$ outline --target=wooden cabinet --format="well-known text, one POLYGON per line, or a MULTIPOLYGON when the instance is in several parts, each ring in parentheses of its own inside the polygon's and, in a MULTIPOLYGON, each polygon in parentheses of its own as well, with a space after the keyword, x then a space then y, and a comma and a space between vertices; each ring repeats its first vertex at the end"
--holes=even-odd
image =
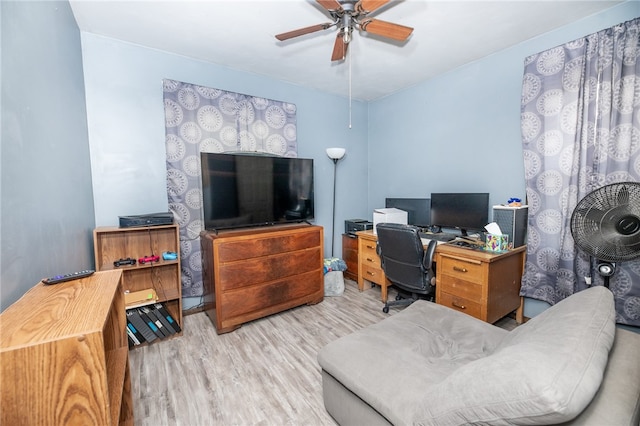
POLYGON ((487 322, 492 323, 518 309, 517 322, 522 323, 522 301, 519 294, 525 259, 526 246, 522 246, 513 250, 503 253, 493 253, 485 251, 468 249, 446 244, 439 244, 436 251, 436 302, 440 304, 465 313, 487 322))
POLYGON ((357 236, 350 234, 346 234, 342 234, 342 257, 345 262, 347 266, 347 270, 344 273, 345 277, 358 282, 358 240, 357 236))
POLYGON ((0 367, 2 382, 0 424, 7 425, 29 424, 34 425, 102 425, 133 424, 133 419, 124 298, 120 271, 97 272, 89 277, 48 286, 39 283, 0 315, 0 367))
POLYGON ((284 225, 271 227, 215 232, 206 231, 201 234, 205 311, 215 326, 218 334, 232 331, 246 322, 282 311, 296 306, 321 302, 324 296, 323 251, 323 227, 311 225, 284 225))
POLYGON ((123 290, 131 293, 139 291, 153 289, 157 295, 158 302, 162 303, 181 328, 183 327, 182 316, 181 272, 180 257, 179 228, 177 224, 156 226, 124 228, 114 227, 99 227, 94 230, 94 249, 96 270, 101 271, 118 269, 123 272, 123 290), (136 264, 132 265, 114 266, 115 261, 128 258, 136 259, 136 264), (149 262, 142 264, 137 259, 156 254, 160 258, 158 262, 149 262), (177 260, 164 260, 162 255, 165 251, 177 253, 177 260))
POLYGON ((376 251, 377 241, 377 235, 371 230, 357 232, 358 240, 358 286, 360 291, 364 291, 366 283, 376 284, 381 286, 381 297, 383 302, 387 302, 387 288, 390 284, 382 270, 380 258, 376 251))

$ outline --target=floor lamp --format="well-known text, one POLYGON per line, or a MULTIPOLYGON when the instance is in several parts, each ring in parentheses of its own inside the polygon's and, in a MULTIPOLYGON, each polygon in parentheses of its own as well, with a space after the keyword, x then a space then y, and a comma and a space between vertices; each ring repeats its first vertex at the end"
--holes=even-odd
POLYGON ((339 160, 343 158, 346 152, 345 148, 327 148, 326 152, 329 158, 333 161, 334 165, 333 184, 333 200, 332 209, 333 215, 331 233, 331 256, 333 259, 334 253, 334 248, 335 226, 335 214, 336 182, 336 176, 337 164, 339 160))

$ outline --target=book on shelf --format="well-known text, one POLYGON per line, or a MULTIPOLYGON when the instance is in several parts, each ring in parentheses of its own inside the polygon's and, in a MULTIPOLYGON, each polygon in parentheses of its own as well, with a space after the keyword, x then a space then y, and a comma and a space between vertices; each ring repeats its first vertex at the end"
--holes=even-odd
POLYGON ((151 320, 147 314, 140 309, 142 308, 138 308, 136 309, 132 309, 137 312, 139 316, 148 327, 157 336, 155 337, 161 338, 165 337, 164 333, 159 329, 155 323, 155 321, 151 320))
POLYGON ((159 337, 168 337, 171 333, 166 329, 162 323, 152 311, 153 310, 146 306, 144 307, 138 308, 141 314, 145 314, 149 321, 153 323, 161 334, 159 337))
POLYGON ((167 310, 165 306, 160 303, 158 303, 154 304, 154 306, 159 313, 163 316, 172 327, 175 331, 177 333, 181 332, 181 328, 179 325, 167 310))
POLYGON ((127 333, 133 336, 131 340, 139 342, 135 345, 137 345, 146 341, 144 337, 140 331, 132 324, 128 316, 127 319, 127 333))
POLYGON ((171 325, 161 312, 156 308, 157 304, 154 304, 156 305, 145 307, 149 309, 150 313, 156 317, 163 327, 165 331, 167 331, 169 335, 175 334, 176 332, 172 325, 171 325))
POLYGON ((152 330, 140 316, 139 312, 135 309, 131 309, 126 311, 127 319, 129 320, 136 330, 140 332, 143 337, 145 341, 150 343, 157 339, 157 335, 152 330))

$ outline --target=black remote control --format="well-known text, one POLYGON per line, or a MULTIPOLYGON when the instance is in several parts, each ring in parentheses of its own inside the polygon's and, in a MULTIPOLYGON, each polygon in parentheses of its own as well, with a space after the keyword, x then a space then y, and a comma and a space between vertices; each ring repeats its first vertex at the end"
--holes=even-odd
POLYGON ((46 285, 51 285, 82 278, 92 275, 96 271, 92 270, 82 270, 84 271, 75 272, 63 275, 59 275, 52 277, 43 279, 42 282, 46 285))

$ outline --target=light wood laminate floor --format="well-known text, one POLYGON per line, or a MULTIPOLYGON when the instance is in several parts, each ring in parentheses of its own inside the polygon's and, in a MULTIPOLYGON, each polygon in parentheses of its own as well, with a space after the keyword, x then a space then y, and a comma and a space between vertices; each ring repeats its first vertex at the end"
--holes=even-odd
MULTIPOLYGON (((346 279, 345 293, 338 297, 325 297, 324 301, 316 305, 299 307, 246 324, 231 333, 217 335, 214 327, 204 312, 185 316, 183 336, 131 350, 130 356, 135 425, 336 425, 323 406, 320 369, 316 358, 318 350, 331 341, 396 313, 403 308, 392 308, 389 314, 383 314, 379 287, 368 289, 360 293, 355 282, 346 279)), ((511 329, 515 323, 512 319, 504 319, 498 325, 511 329)), ((389 297, 396 297, 392 290, 389 297)))

